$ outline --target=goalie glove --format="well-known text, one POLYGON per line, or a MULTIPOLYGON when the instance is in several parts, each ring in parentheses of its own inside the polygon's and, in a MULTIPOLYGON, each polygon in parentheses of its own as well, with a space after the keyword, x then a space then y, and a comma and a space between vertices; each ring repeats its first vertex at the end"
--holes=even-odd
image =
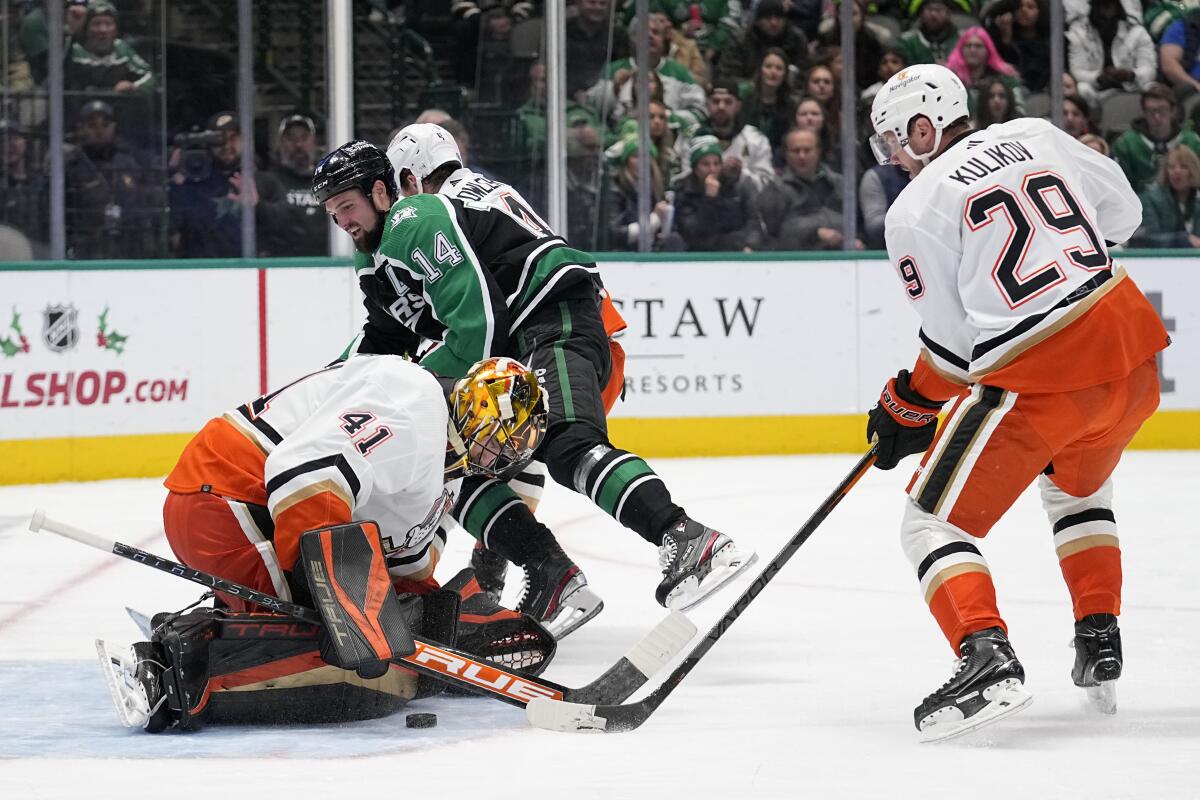
POLYGON ((909 385, 910 373, 906 370, 901 370, 896 377, 888 380, 876 405, 869 411, 866 434, 869 443, 878 437, 875 466, 884 470, 891 470, 906 456, 924 452, 930 446, 936 433, 937 415, 943 404, 924 397, 909 385))

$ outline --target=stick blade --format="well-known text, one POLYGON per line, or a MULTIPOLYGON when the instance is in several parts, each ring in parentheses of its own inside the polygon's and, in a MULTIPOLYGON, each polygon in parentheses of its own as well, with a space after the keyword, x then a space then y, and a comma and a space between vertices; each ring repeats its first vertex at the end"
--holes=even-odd
POLYGON ((625 657, 648 679, 671 661, 694 636, 697 631, 696 625, 683 614, 677 611, 673 611, 663 619, 629 650, 625 657))
POLYGON ((540 729, 564 732, 602 732, 606 730, 607 722, 604 718, 595 716, 596 706, 559 701, 548 698, 534 698, 526 705, 526 716, 531 725, 540 729))
POLYGON ((530 701, 526 708, 527 718, 534 727, 561 732, 593 732, 616 733, 631 731, 641 726, 660 703, 664 695, 657 692, 639 702, 613 705, 591 705, 554 700, 549 698, 538 698, 530 701))
POLYGON ((46 512, 42 509, 39 508, 34 510, 29 526, 29 530, 32 532, 38 532, 42 529, 46 516, 46 512))

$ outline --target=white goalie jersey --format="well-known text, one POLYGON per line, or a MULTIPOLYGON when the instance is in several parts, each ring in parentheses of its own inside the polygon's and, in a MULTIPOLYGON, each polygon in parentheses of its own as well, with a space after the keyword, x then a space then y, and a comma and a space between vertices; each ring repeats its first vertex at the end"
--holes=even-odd
POLYGON ((1118 165, 1043 120, 1026 117, 965 135, 922 170, 897 199, 885 218, 888 255, 922 321, 923 358, 946 379, 960 384, 980 382, 1018 358, 1023 352, 1063 330, 1126 279, 1123 271, 1112 264, 1107 246, 1127 240, 1141 223, 1141 204, 1118 165))
POLYGON ((461 480, 445 483, 448 409, 440 384, 428 371, 396 355, 359 357, 311 374, 212 420, 192 444, 166 484, 175 491, 208 491, 267 506, 274 524, 273 543, 285 570, 293 563, 303 531, 343 522, 373 520, 380 528, 389 571, 394 579, 421 581, 432 575, 445 541, 439 525, 454 505, 461 480), (193 485, 202 480, 209 488, 193 485))

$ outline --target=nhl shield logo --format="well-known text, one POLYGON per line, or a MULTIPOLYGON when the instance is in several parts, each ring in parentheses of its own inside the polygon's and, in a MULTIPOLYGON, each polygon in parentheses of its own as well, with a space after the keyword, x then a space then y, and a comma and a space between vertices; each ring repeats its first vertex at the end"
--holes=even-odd
POLYGON ((77 311, 73 305, 62 305, 56 304, 47 306, 44 312, 44 323, 43 338, 47 346, 53 351, 62 352, 70 349, 76 345, 79 339, 79 328, 77 322, 77 311))

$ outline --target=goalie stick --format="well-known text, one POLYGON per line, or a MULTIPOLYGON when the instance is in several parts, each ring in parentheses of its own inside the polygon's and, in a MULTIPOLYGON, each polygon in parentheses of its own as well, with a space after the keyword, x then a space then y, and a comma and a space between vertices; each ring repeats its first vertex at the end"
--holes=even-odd
MULTIPOLYGON (((468 691, 523 708, 534 698, 541 697, 569 702, 596 703, 623 702, 675 656, 695 634, 696 627, 683 614, 672 612, 662 620, 601 676, 583 687, 573 688, 505 669, 491 662, 479 660, 467 653, 415 636, 416 652, 396 659, 414 671, 457 686, 468 691)), ((315 610, 268 595, 214 575, 187 567, 179 563, 49 518, 40 509, 34 512, 29 528, 34 532, 44 530, 177 576, 309 623, 322 624, 321 617, 315 610)))
POLYGON ((877 448, 873 444, 842 481, 760 574, 666 679, 661 685, 640 701, 622 704, 587 704, 549 698, 531 699, 526 708, 527 717, 534 726, 548 730, 620 732, 636 729, 646 721, 737 619, 874 463, 877 448))

